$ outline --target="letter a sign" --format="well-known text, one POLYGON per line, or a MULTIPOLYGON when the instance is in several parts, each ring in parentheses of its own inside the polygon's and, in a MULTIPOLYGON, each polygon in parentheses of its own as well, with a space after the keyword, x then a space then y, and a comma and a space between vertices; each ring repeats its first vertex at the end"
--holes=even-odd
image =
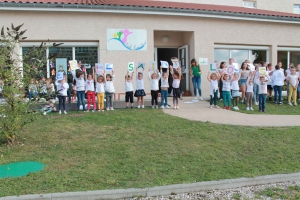
POLYGON ((134 62, 129 62, 128 65, 128 70, 131 74, 134 70, 134 62))

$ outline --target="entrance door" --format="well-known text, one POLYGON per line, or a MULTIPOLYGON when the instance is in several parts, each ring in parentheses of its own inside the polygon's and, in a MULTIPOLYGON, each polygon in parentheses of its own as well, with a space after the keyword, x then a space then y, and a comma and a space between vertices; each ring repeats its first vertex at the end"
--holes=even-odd
POLYGON ((178 58, 181 64, 182 72, 184 77, 184 73, 185 75, 185 91, 189 91, 189 59, 188 55, 189 55, 188 49, 188 45, 184 45, 186 46, 183 46, 179 48, 178 49, 178 58))

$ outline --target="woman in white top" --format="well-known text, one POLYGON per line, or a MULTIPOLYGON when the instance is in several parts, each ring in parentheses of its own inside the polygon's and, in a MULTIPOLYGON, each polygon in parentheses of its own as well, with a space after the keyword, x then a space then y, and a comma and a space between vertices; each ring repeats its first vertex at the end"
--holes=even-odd
POLYGON ((60 82, 59 84, 57 80, 56 82, 58 94, 59 104, 59 114, 61 114, 61 107, 63 107, 64 113, 65 114, 67 114, 66 109, 66 101, 67 93, 69 86, 65 81, 65 77, 61 80, 61 84, 60 82))
MULTIPOLYGON (((146 96, 146 94, 144 90, 144 81, 143 77, 144 73, 144 69, 142 69, 142 72, 138 72, 137 70, 136 77, 136 90, 134 96, 138 98, 137 102, 138 106, 138 108, 140 108, 140 103, 142 103, 142 106, 141 107, 144 108, 144 96, 146 96)), ((138 68, 135 69, 138 70, 138 68)))
POLYGON ((152 108, 154 108, 154 103, 155 101, 156 109, 158 109, 158 97, 159 85, 159 81, 161 77, 161 76, 158 70, 155 70, 157 71, 151 74, 150 68, 149 70, 148 77, 150 81, 151 98, 152 108))
POLYGON ((212 104, 214 103, 214 107, 216 108, 220 108, 217 106, 218 94, 218 82, 220 78, 220 75, 217 70, 216 73, 213 73, 209 72, 207 78, 207 79, 210 83, 210 108, 212 108, 212 104))

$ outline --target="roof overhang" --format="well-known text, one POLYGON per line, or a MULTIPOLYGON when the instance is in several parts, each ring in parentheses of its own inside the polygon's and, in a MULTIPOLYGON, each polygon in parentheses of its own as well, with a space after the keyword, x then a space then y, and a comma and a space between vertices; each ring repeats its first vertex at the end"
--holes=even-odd
POLYGON ((104 5, 78 4, 56 4, 46 3, 48 4, 40 3, 12 3, 2 2, 0 5, 0 10, 15 11, 31 11, 54 12, 82 12, 103 13, 126 14, 136 14, 155 15, 176 16, 193 17, 212 18, 249 21, 264 22, 282 23, 289 24, 300 24, 300 18, 290 17, 275 16, 265 15, 256 15, 244 13, 228 12, 222 11, 202 10, 175 8, 150 7, 146 6, 134 6, 104 5))

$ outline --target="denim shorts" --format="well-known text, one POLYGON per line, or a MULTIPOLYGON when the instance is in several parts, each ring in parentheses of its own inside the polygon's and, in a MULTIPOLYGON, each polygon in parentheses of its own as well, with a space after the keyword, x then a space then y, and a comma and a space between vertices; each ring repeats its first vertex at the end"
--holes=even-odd
POLYGON ((240 81, 240 85, 246 85, 246 79, 241 79, 240 81))

